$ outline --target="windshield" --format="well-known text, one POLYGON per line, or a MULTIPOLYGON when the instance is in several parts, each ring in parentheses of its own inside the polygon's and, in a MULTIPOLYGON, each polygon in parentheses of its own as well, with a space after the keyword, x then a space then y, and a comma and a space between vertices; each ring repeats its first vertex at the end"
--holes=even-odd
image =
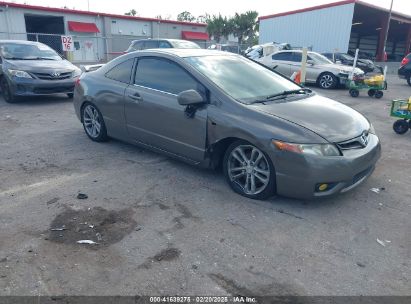
POLYGON ((34 45, 28 44, 10 43, 0 44, 0 54, 4 59, 19 60, 33 60, 37 59, 52 60, 61 60, 61 58, 54 50, 47 46, 42 44, 32 44, 34 45))
POLYGON ((309 59, 314 60, 315 63, 320 64, 333 64, 333 62, 328 59, 324 56, 317 53, 308 53, 309 59))
POLYGON ((200 48, 196 43, 188 41, 170 41, 174 47, 174 48, 187 49, 200 49, 200 48))
POLYGON ((229 95, 239 101, 244 103, 251 104, 257 100, 266 98, 268 96, 286 91, 302 89, 299 86, 268 69, 250 60, 237 56, 206 56, 202 57, 191 57, 185 58, 188 62, 208 78, 229 95))

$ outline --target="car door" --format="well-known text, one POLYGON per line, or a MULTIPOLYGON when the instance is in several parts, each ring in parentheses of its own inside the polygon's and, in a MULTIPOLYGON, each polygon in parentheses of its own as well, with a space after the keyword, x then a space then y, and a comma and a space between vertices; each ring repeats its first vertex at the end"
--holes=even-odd
POLYGON ((95 85, 98 86, 104 86, 104 90, 100 90, 98 94, 95 95, 95 100, 104 118, 107 129, 113 137, 123 138, 126 131, 124 113, 124 96, 126 89, 130 84, 135 59, 131 58, 120 63, 115 66, 103 75, 101 79, 97 78, 95 85))
POLYGON ((286 51, 288 52, 279 52, 272 55, 271 58, 272 62, 270 67, 274 69, 276 71, 288 77, 292 75, 290 68, 291 60, 291 52, 286 51))
POLYGON ((289 52, 291 53, 290 64, 290 72, 291 76, 292 74, 301 70, 302 60, 302 53, 300 52, 289 52))
POLYGON ((180 92, 191 89, 197 90, 206 100, 208 95, 206 88, 183 68, 173 61, 159 57, 142 57, 138 59, 134 83, 127 88, 125 98, 125 115, 127 128, 130 135, 135 141, 154 147, 195 162, 199 162, 204 159, 206 140, 207 106, 198 109, 193 117, 187 116, 185 112, 186 108, 178 103, 177 96, 180 92))

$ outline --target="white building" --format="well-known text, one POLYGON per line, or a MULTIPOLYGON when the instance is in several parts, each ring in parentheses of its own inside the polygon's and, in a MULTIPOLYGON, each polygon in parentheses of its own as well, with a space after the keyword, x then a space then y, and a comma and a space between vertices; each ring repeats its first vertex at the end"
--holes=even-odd
MULTIPOLYGON (((260 17, 260 34, 259 43, 276 42, 285 42, 297 47, 309 47, 318 52, 345 52, 359 48, 362 52, 366 52, 380 60, 384 59, 384 44, 389 17, 388 10, 357 0, 346 0, 294 11, 260 17)), ((406 54, 410 52, 411 38, 411 16, 393 12, 389 26, 386 50, 389 60, 398 61, 406 54)))
POLYGON ((206 24, 174 21, 103 13, 28 5, 0 1, 0 39, 12 39, 40 41, 50 46, 60 53, 62 53, 61 35, 72 35, 74 42, 74 50, 70 59, 75 62, 91 62, 108 60, 125 51, 132 40, 147 38, 165 38, 184 39, 193 41, 204 47, 209 38, 206 32, 206 24))

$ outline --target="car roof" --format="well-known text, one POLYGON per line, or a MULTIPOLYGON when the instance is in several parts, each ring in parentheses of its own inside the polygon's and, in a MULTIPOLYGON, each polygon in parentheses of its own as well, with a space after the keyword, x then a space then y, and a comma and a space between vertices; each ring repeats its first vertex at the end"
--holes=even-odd
POLYGON ((0 44, 12 43, 14 44, 31 45, 39 45, 39 44, 43 45, 42 43, 33 41, 17 40, 0 40, 0 44))
POLYGON ((191 42, 192 42, 192 41, 180 39, 176 39, 162 38, 146 38, 142 39, 134 40, 131 42, 135 43, 133 42, 144 41, 172 41, 170 42, 177 41, 182 41, 187 42, 185 41, 191 42))
POLYGON ((165 48, 163 49, 151 49, 133 52, 134 53, 139 52, 147 54, 149 53, 154 54, 167 54, 172 55, 183 58, 187 57, 191 57, 214 56, 240 56, 238 55, 233 53, 222 51, 206 49, 187 49, 169 48, 165 48))

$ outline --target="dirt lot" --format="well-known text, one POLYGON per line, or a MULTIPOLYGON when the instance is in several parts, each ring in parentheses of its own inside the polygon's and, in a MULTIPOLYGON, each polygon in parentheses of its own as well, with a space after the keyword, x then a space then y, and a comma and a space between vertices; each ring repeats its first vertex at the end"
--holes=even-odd
POLYGON ((393 75, 389 80, 389 90, 382 100, 371 99, 363 91, 361 97, 353 100, 345 90, 317 91, 351 106, 363 113, 372 121, 382 141, 383 155, 373 176, 356 190, 333 199, 314 201, 302 201, 276 197, 266 201, 253 201, 234 194, 225 183, 222 174, 192 167, 160 155, 114 140, 101 144, 88 140, 75 116, 71 100, 65 97, 37 98, 10 105, 0 99, 0 295, 157 295, 161 294, 204 295, 255 294, 261 295, 411 295, 411 201, 410 197, 411 155, 411 132, 400 137, 392 132, 393 119, 388 116, 390 99, 411 96, 411 88, 393 75), (91 240, 99 244, 76 244, 78 240, 91 240), (381 188, 379 195, 370 188, 381 188))

